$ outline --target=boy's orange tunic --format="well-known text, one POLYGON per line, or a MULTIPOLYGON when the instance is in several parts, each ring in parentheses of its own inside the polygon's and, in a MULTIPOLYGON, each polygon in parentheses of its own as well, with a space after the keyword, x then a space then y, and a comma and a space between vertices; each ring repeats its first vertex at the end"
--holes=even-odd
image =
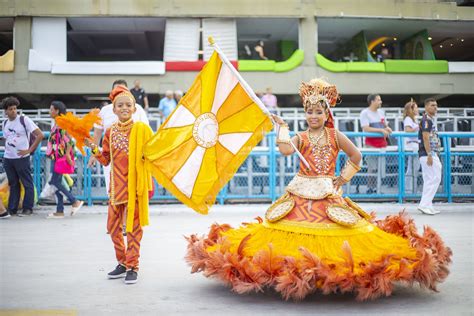
POLYGON ((125 123, 118 122, 106 131, 103 143, 103 148, 102 155, 96 157, 101 164, 106 165, 111 164, 110 185, 109 193, 111 205, 115 206, 128 203, 128 192, 127 188, 128 168, 129 158, 128 160, 129 139, 132 127, 133 127, 133 121, 131 120, 125 123))
MULTIPOLYGON (((130 269, 138 270, 138 263, 140 247, 140 242, 143 235, 143 231, 140 222, 138 211, 134 212, 133 227, 132 231, 127 233, 127 248, 125 248, 124 239, 122 233, 122 229, 123 217, 127 208, 128 198, 129 151, 130 136, 134 122, 130 120, 126 122, 118 122, 106 131, 103 143, 103 149, 102 153, 96 155, 97 160, 104 165, 111 164, 111 182, 109 196, 110 196, 108 214, 107 229, 111 236, 115 249, 117 261, 130 269)), ((136 202, 136 209, 138 209, 138 202, 136 202)))

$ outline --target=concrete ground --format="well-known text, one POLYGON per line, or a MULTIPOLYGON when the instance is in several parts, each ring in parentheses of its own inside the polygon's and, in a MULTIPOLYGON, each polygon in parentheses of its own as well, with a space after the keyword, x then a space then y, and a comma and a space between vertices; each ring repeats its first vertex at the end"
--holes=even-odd
POLYGON ((58 220, 45 220, 46 213, 53 210, 53 206, 42 206, 33 216, 23 218, 15 217, 0 221, 0 315, 135 315, 139 314, 164 315, 182 314, 207 315, 213 313, 217 315, 281 315, 320 314, 361 315, 373 314, 396 315, 470 315, 474 314, 473 299, 473 252, 473 204, 441 204, 437 207, 443 212, 436 216, 422 215, 416 211, 416 205, 382 204, 362 204, 365 209, 378 211, 379 217, 395 213, 405 207, 416 222, 419 229, 428 224, 438 231, 454 252, 451 273, 445 282, 439 286, 440 293, 429 292, 418 287, 408 288, 398 286, 391 297, 365 302, 355 302, 353 295, 313 295, 299 303, 283 301, 277 293, 271 291, 256 294, 238 295, 216 281, 205 278, 202 274, 190 274, 190 270, 184 261, 186 243, 183 236, 193 233, 205 233, 213 222, 228 223, 235 225, 263 215, 267 205, 237 205, 215 206, 208 216, 202 216, 180 205, 151 205, 150 226, 146 228, 142 243, 139 282, 134 285, 125 285, 122 280, 106 280, 106 273, 116 266, 112 244, 106 232, 106 206, 84 207, 77 216, 58 220))

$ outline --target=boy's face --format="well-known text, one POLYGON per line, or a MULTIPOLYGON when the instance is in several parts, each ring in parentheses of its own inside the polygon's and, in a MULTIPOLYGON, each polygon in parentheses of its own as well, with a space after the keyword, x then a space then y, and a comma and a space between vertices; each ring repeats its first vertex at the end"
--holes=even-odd
POLYGON ((17 106, 15 105, 11 105, 5 110, 5 114, 6 114, 9 120, 13 120, 16 119, 17 115, 17 106))
POLYGON ((120 96, 115 101, 113 109, 114 113, 118 116, 119 120, 122 122, 129 120, 132 116, 136 109, 134 102, 128 97, 126 96, 120 96))

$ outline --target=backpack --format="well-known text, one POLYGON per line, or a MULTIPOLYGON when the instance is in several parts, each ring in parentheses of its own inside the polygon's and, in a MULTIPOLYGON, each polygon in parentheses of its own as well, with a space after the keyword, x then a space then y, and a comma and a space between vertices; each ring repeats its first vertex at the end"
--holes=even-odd
MULTIPOLYGON (((32 133, 28 133, 28 132, 25 121, 25 117, 24 115, 20 115, 20 122, 24 128, 25 130, 25 132, 29 141, 29 149, 33 145, 36 139, 36 135, 32 133)), ((3 126, 2 127, 4 131, 5 127, 5 126, 8 120, 8 119, 3 122, 3 126)))

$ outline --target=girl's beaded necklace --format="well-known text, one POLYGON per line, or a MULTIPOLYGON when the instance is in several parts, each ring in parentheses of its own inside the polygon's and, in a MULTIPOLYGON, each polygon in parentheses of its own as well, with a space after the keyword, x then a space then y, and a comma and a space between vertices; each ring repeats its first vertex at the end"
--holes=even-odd
POLYGON ((329 134, 327 128, 324 129, 319 136, 315 137, 308 129, 308 136, 309 140, 313 147, 312 152, 313 159, 315 163, 315 170, 318 175, 325 175, 329 174, 331 154, 329 143, 329 134), (321 145, 319 143, 324 136, 326 136, 326 140, 325 144, 321 145))

